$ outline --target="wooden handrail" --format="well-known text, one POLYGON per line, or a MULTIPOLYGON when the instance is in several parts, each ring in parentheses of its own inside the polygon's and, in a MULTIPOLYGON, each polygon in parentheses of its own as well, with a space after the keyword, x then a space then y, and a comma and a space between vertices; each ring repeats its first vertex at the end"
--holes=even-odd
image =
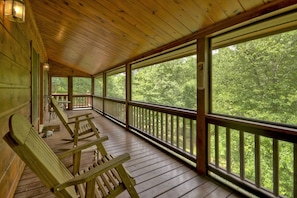
POLYGON ((264 123, 259 122, 240 119, 236 118, 232 118, 224 116, 217 115, 211 114, 207 114, 206 117, 206 122, 209 123, 230 128, 244 131, 250 133, 259 135, 276 139, 281 140, 283 140, 294 143, 297 143, 297 129, 292 127, 286 126, 281 126, 264 123))
POLYGON ((197 113, 196 111, 192 110, 181 109, 181 108, 170 107, 159 105, 152 104, 139 102, 132 101, 128 103, 130 104, 129 105, 135 106, 152 110, 164 113, 170 114, 187 118, 192 119, 196 119, 197 113))

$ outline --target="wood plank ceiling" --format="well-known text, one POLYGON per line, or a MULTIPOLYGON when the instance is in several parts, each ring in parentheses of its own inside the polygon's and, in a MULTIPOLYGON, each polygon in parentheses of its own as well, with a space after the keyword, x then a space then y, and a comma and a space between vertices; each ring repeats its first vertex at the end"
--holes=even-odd
POLYGON ((54 1, 44 0, 29 0, 50 61, 51 60, 70 67, 76 69, 86 72, 92 75, 108 69, 122 63, 127 60, 176 40, 184 37, 229 18, 270 2, 269 0, 156 0, 58 0, 54 1))

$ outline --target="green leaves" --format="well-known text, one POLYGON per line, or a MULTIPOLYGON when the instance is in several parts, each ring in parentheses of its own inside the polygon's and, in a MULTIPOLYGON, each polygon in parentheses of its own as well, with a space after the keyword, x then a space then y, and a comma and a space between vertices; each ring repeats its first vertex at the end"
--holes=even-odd
MULTIPOLYGON (((282 33, 218 49, 213 52, 212 59, 211 89, 212 93, 212 112, 234 116, 267 121, 278 123, 297 125, 297 116, 296 112, 297 98, 297 88, 296 84, 297 74, 297 56, 296 52, 297 46, 297 30, 282 33)), ((292 143, 279 141, 278 150, 279 148, 279 190, 281 196, 292 197, 294 183, 293 178, 293 166, 294 162, 293 147, 292 143)), ((273 140, 262 136, 260 140, 260 186, 273 191, 273 140)), ((255 150, 254 135, 245 133, 244 145, 245 155, 245 176, 248 180, 255 181, 255 150)), ((236 174, 238 174, 237 168, 240 164, 237 160, 233 160, 231 170, 234 169, 236 174)), ((237 145, 238 137, 231 135, 231 145, 237 145)), ((219 150, 220 160, 226 156, 224 149, 219 150)), ((232 158, 239 159, 238 153, 234 152, 232 158)), ((220 140, 219 147, 224 147, 225 143, 220 140)))
POLYGON ((297 87, 295 87, 297 62, 296 61, 297 56, 295 52, 297 47, 297 30, 283 33, 226 47, 216 50, 212 58, 212 96, 213 112, 235 116, 239 116, 281 123, 296 124, 297 119, 292 104, 297 103, 296 96, 297 87), (293 115, 295 122, 288 118, 288 114, 293 115))
POLYGON ((196 73, 196 56, 190 56, 154 65, 133 70, 132 73, 132 100, 145 102, 169 106, 179 107, 183 108, 192 109, 196 110, 196 84, 197 80, 196 73))

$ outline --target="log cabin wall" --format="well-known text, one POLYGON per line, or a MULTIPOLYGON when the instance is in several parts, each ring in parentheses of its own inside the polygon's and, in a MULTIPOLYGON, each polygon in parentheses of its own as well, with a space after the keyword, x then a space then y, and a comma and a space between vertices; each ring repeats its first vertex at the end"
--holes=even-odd
MULTIPOLYGON (((32 115, 31 112, 31 104, 32 100, 31 93, 32 82, 31 75, 31 50, 33 47, 38 54, 39 64, 47 61, 47 59, 41 38, 35 24, 35 20, 28 0, 25 0, 26 10, 26 16, 25 23, 17 23, 11 22, 4 18, 3 9, 4 4, 2 0, 0 3, 0 81, 0 152, 1 159, 0 166, 0 197, 13 197, 15 189, 24 168, 24 164, 14 153, 7 144, 3 141, 2 137, 9 131, 8 122, 10 116, 15 113, 21 113, 30 119, 32 115)), ((41 64, 39 69, 42 69, 41 64)))

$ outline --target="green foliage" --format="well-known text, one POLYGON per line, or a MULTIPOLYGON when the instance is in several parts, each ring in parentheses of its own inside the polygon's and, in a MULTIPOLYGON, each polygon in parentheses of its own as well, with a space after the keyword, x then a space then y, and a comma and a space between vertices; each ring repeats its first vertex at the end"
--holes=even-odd
MULTIPOLYGON (((214 50, 212 56, 212 100, 212 112, 234 116, 280 123, 297 125, 297 120, 296 108, 297 102, 297 88, 296 84, 297 72, 295 72, 297 64, 297 31, 295 30, 258 39, 214 50)), ((293 197, 293 166, 294 162, 293 149, 293 144, 279 141, 279 190, 281 196, 293 197)), ((276 143, 270 138, 260 137, 260 186, 273 192, 273 145, 276 143)), ((245 172, 245 179, 255 182, 255 136, 244 132, 245 172)), ((238 146, 238 132, 234 131, 231 136, 231 171, 239 175, 240 158, 239 153, 235 151, 238 146)), ((226 150, 220 148, 226 146, 226 142, 220 139, 219 148, 219 155, 220 163, 225 163, 226 150)), ((224 130, 220 128, 220 138, 225 139, 224 130)), ((211 149, 214 149, 214 144, 211 142, 211 149)), ((211 153, 212 159, 215 155, 211 153)), ((211 136, 210 141, 214 141, 211 136)))
POLYGON ((294 107, 297 105, 297 89, 295 82, 297 75, 295 71, 297 62, 297 54, 295 53, 297 46, 297 30, 289 32, 275 35, 219 49, 213 52, 213 69, 212 80, 213 84, 212 88, 213 92, 212 96, 213 112, 230 115, 282 123, 296 124, 297 120, 294 107))
POLYGON ((101 75, 102 76, 95 77, 94 82, 94 94, 99 96, 103 96, 103 76, 101 75))
POLYGON ((184 108, 196 110, 196 83, 197 79, 196 74, 196 56, 191 56, 169 61, 138 69, 134 69, 132 72, 132 100, 164 105, 184 108))
POLYGON ((106 81, 106 91, 107 97, 122 99, 125 99, 126 95, 125 96, 126 91, 126 87, 125 85, 126 81, 125 80, 126 76, 124 72, 120 73, 111 75, 108 75, 106 81))
POLYGON ((52 93, 55 94, 68 94, 68 78, 66 77, 53 77, 51 78, 52 82, 52 93))
POLYGON ((73 92, 74 96, 76 94, 91 94, 91 89, 92 87, 91 82, 91 78, 79 77, 73 77, 73 92))

